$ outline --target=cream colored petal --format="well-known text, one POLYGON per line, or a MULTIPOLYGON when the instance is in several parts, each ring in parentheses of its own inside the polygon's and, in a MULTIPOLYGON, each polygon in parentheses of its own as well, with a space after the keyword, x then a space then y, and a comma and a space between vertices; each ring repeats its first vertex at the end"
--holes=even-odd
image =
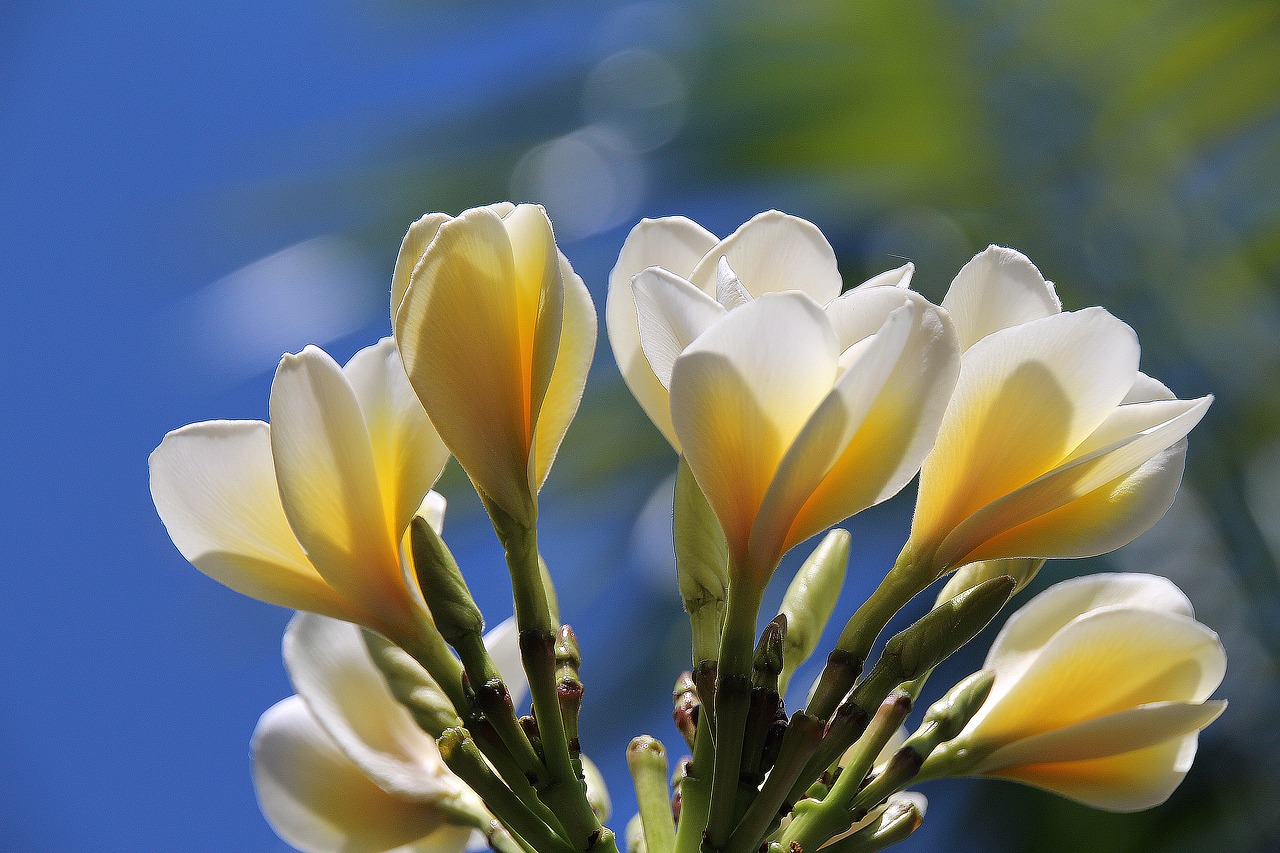
POLYGON ((200 571, 242 594, 289 608, 317 612, 341 619, 373 624, 372 618, 329 586, 308 561, 286 519, 277 487, 268 425, 260 421, 213 421, 189 425, 169 433, 149 458, 151 492, 156 508, 177 549, 200 571))
MULTIPOLYGON (((903 350, 858 428, 798 514, 786 541, 796 543, 849 515, 894 496, 915 476, 933 446, 960 368, 960 354, 953 329, 946 313, 907 290, 915 312, 903 350)), ((850 370, 862 371, 862 362, 850 370)))
POLYGON ((1198 735, 1192 734, 1140 750, 1093 760, 1022 766, 992 772, 988 775, 1027 784, 1096 808, 1117 812, 1134 812, 1154 807, 1166 801, 1190 769, 1196 752, 1198 735))
POLYGON ((836 338, 817 303, 802 293, 767 294, 731 312, 705 332, 678 358, 672 371, 671 392, 673 420, 688 463, 723 528, 731 553, 740 559, 746 556, 747 541, 760 503, 782 457, 813 411, 832 388, 838 360, 836 338))
POLYGON ((1132 387, 1122 402, 1124 404, 1146 402, 1158 400, 1174 400, 1175 396, 1169 388, 1159 381, 1140 371, 1139 372, 1132 387))
POLYGON ((410 226, 402 242, 393 272, 390 308, 390 315, 393 323, 409 285, 412 273, 441 226, 451 218, 445 213, 430 213, 421 217, 410 226))
POLYGON ((958 381, 940 428, 936 445, 924 463, 911 540, 924 551, 939 544, 945 535, 979 509, 1053 469, 1112 413, 1135 381, 1139 347, 1131 328, 1099 308, 1058 314, 993 333, 965 352, 958 381))
POLYGON ((892 312, 904 306, 911 305, 922 311, 936 308, 918 295, 906 288, 890 286, 871 286, 861 285, 828 302, 824 307, 824 312, 836 333, 841 350, 845 350, 880 330, 892 312))
POLYGON ((693 340, 727 312, 725 307, 683 279, 663 269, 654 267, 638 273, 633 282, 633 294, 638 316, 641 344, 650 367, 664 388, 669 388, 672 365, 693 340))
POLYGON ((414 515, 423 517, 437 533, 443 534, 444 519, 447 507, 447 501, 443 495, 433 490, 426 494, 414 515))
POLYGON ((1203 416, 1212 400, 1208 398, 1195 401, 1161 401, 1123 406, 1080 446, 1085 448, 1118 435, 1126 436, 1076 458, 1074 451, 1070 461, 973 513, 946 538, 936 554, 939 562, 951 564, 1006 557, 1066 557, 1089 556, 1127 544, 1155 523, 1171 504, 1181 476, 1183 448, 1179 443, 1203 416))
POLYGON ((725 257, 751 296, 756 297, 766 293, 799 290, 807 293, 822 306, 840 294, 842 286, 834 251, 816 226, 802 219, 773 210, 759 214, 741 226, 731 235, 710 249, 688 277, 691 282, 709 294, 714 292, 717 265, 725 257))
POLYGON ((286 355, 277 370, 270 396, 272 453, 285 514, 307 557, 329 584, 350 600, 394 624, 405 624, 408 618, 407 599, 400 571, 399 542, 382 502, 373 453, 357 397, 335 361, 318 348, 309 346, 297 355, 286 355))
POLYGON ((987 701, 965 736, 979 751, 1138 706, 1159 702, 1200 702, 1209 697, 1225 673, 1225 654, 1216 633, 1186 615, 1125 607, 1109 607, 1087 613, 1064 626, 1019 674, 997 669, 996 682, 987 701))
POLYGON ((958 331, 962 348, 966 350, 981 339, 994 332, 1061 312, 1061 304, 1051 283, 1045 280, 1038 269, 1022 253, 1006 248, 990 246, 966 264, 954 279, 941 305, 951 313, 958 331))
MULTIPOLYGON (((283 700, 264 713, 255 730, 251 746, 254 783, 261 809, 274 830, 290 844, 306 853, 383 853, 421 840, 445 827, 443 818, 433 806, 390 794, 380 788, 343 754, 310 714, 300 696, 283 700)), ((451 827, 453 834, 461 839, 456 850, 461 850, 469 831, 451 827)))
MULTIPOLYGON (((562 266, 568 268, 567 262, 557 250, 551 224, 543 208, 537 205, 521 204, 502 220, 510 238, 515 265, 517 297, 520 301, 522 350, 528 353, 529 448, 533 448, 533 436, 557 363, 564 320, 566 283, 562 277, 562 266), (532 340, 525 336, 530 330, 527 318, 535 318, 531 328, 532 340)), ((530 454, 528 475, 531 489, 538 490, 563 435, 563 429, 559 434, 547 436, 546 467, 541 467, 537 452, 530 454)), ((592 313, 591 343, 594 347, 594 313, 592 313)), ((576 410, 576 398, 569 416, 576 410)))
POLYGON ((1005 684, 1015 683, 1020 674, 1058 632, 1075 619, 1094 610, 1119 606, 1193 617, 1192 605, 1183 592, 1169 579, 1156 575, 1136 573, 1099 573, 1070 579, 1053 585, 1027 602, 1010 616, 989 649, 983 668, 1000 672, 999 680, 1005 684))
POLYGON ((514 705, 519 706, 529 692, 527 679, 520 655, 517 630, 514 617, 509 617, 488 630, 484 636, 484 643, 507 687, 514 705))
MULTIPOLYGON (((810 499, 865 426, 871 434, 880 431, 880 425, 867 422, 868 415, 882 395, 895 392, 886 385, 899 361, 916 355, 905 352, 917 317, 913 306, 905 306, 894 312, 826 395, 787 449, 763 500, 750 542, 750 551, 766 561, 776 561, 785 550, 813 533, 869 506, 884 483, 862 471, 853 483, 844 482, 838 494, 829 494, 815 503, 810 499), (819 519, 830 519, 813 530, 809 528, 819 519), (803 510, 808 510, 804 519, 798 517, 803 510)), ((892 454, 896 448, 880 446, 878 450, 892 454)))
POLYGON ((408 711, 396 701, 382 675, 370 657, 358 626, 311 614, 299 614, 292 619, 283 641, 284 661, 297 694, 302 697, 314 718, 345 755, 384 790, 400 796, 428 801, 455 793, 462 785, 445 767, 433 739, 419 728, 408 711))
POLYGON ((716 300, 727 309, 738 307, 750 301, 751 297, 730 266, 727 258, 721 257, 717 267, 717 271, 715 295, 716 300))
POLYGON ((908 288, 914 275, 915 267, 913 263, 909 262, 903 266, 880 273, 856 286, 851 290, 884 286, 908 288))
POLYGON ((632 277, 650 266, 662 267, 676 275, 687 277, 697 263, 718 240, 714 235, 684 217, 671 217, 660 219, 643 219, 630 233, 623 246, 618 260, 610 275, 606 311, 608 335, 617 365, 628 387, 644 411, 673 446, 679 449, 671 419, 667 392, 652 371, 642 351, 635 303, 632 293, 632 277))
POLYGON ((523 516, 529 496, 527 469, 531 436, 530 409, 532 350, 524 348, 532 339, 536 316, 522 317, 521 311, 528 299, 517 293, 515 263, 504 223, 491 211, 476 208, 444 224, 415 272, 396 320, 396 339, 411 383, 444 442, 476 484, 508 511, 523 516))
POLYGON ((1087 720, 1067 727, 1036 734, 1001 747, 978 763, 971 772, 984 773, 1017 766, 1091 760, 1143 749, 1202 730, 1216 719, 1225 709, 1226 701, 1208 701, 1201 703, 1167 702, 1154 703, 1087 720))
POLYGON ((377 344, 358 351, 342 370, 355 393, 370 437, 382 499, 397 534, 404 531, 429 490, 439 477, 450 456, 409 383, 393 338, 386 337, 377 344))

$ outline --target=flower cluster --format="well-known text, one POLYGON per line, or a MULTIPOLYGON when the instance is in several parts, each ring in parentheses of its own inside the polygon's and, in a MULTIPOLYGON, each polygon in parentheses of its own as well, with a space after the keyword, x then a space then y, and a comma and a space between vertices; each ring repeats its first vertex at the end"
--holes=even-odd
MULTIPOLYGON (((1138 537, 1169 508, 1181 479, 1189 435, 1212 399, 1183 400, 1141 371, 1134 331, 1100 307, 1064 312, 1053 287, 1021 253, 993 246, 972 258, 937 306, 911 289, 911 263, 846 290, 831 247, 813 224, 770 210, 722 240, 684 217, 642 221, 628 236, 611 276, 605 321, 624 381, 679 457, 674 518, 678 579, 694 635, 690 669, 676 681, 674 719, 691 752, 670 783, 665 749, 648 736, 627 751, 640 809, 625 835, 631 851, 749 853, 759 849, 875 851, 904 839, 923 821, 926 800, 906 787, 958 774, 1010 778, 1101 808, 1126 812, 1163 803, 1189 769, 1199 733, 1226 705, 1209 699, 1226 669, 1222 646, 1169 581, 1149 575, 1095 575, 1052 586, 1009 617, 981 670, 943 693, 910 734, 903 728, 935 667, 980 632, 1049 559, 1101 555, 1138 537), (920 474, 911 535, 877 589, 848 619, 808 700, 786 711, 789 677, 817 648, 847 570, 850 535, 833 530, 793 578, 777 617, 757 631, 764 589, 787 551, 900 491, 920 474), (895 613, 944 576, 933 609, 870 654, 895 613)), ((538 552, 538 496, 582 396, 596 340, 596 311, 539 206, 500 204, 415 221, 401 246, 390 291, 393 334, 341 366, 314 346, 282 359, 270 392, 270 421, 202 422, 171 432, 151 456, 152 497, 176 546, 199 570, 242 593, 298 611, 283 644, 296 693, 264 713, 253 741, 254 778, 263 812, 282 837, 303 851, 460 851, 470 842, 508 853, 616 852, 606 793, 576 734, 583 693, 576 636, 560 619, 550 575, 538 552), (490 632, 441 533, 445 499, 431 490, 450 456, 459 461, 489 513, 509 566, 516 614, 490 632), (517 714, 527 687, 532 713, 517 714)))

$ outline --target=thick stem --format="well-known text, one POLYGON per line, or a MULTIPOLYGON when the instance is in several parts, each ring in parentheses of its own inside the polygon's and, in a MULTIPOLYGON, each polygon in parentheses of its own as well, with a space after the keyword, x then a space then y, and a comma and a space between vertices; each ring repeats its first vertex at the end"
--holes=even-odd
POLYGON ((675 846, 676 853, 696 853, 699 849, 709 810, 711 786, 711 771, 715 754, 715 747, 710 728, 710 701, 704 701, 699 713, 692 763, 681 783, 681 806, 675 846))
POLYGON ((731 571, 731 576, 737 579, 730 585, 714 705, 716 741, 711 794, 704 848, 711 851, 722 850, 732 830, 741 765, 745 727, 750 706, 751 678, 757 619, 763 591, 748 571, 731 571))

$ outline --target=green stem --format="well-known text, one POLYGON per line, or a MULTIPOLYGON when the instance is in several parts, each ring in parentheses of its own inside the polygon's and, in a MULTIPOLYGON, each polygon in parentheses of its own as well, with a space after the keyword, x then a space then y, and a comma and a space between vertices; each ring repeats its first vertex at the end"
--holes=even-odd
POLYGON ((710 773, 715 755, 715 746, 710 730, 710 702, 705 702, 700 709, 692 761, 687 773, 681 783, 681 813, 676 836, 675 853, 696 853, 700 846, 703 832, 706 826, 710 803, 711 781, 710 773))
POLYGON ((726 848, 731 853, 749 853, 757 849, 784 804, 787 797, 822 740, 824 727, 822 721, 804 712, 797 712, 792 719, 783 738, 776 763, 761 789, 727 843, 726 848))
POLYGON ((931 583, 934 578, 919 569, 925 562, 916 559, 909 541, 902 550, 893 567, 873 593, 847 622, 823 671, 807 710, 821 719, 828 719, 856 681, 876 639, 899 610, 931 583))
POLYGON ((633 740, 627 751, 627 761, 634 783, 647 853, 672 853, 675 846, 675 830, 668 786, 668 766, 665 751, 659 742, 648 736, 640 736, 633 740))
POLYGON ((735 579, 730 585, 727 610, 721 648, 714 706, 716 739, 711 795, 704 848, 711 851, 722 850, 732 830, 752 683, 751 678, 757 619, 763 592, 761 585, 752 582, 753 574, 745 570, 730 571, 735 579))

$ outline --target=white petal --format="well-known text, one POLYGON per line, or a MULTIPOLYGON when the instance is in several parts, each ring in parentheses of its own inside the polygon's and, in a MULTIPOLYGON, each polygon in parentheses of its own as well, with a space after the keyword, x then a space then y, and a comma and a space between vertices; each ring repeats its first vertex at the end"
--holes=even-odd
POLYGON ((1124 404, 1154 401, 1157 400, 1171 400, 1176 398, 1169 388, 1159 381, 1140 371, 1137 375, 1133 386, 1122 402, 1124 404))
POLYGON ((869 286, 863 285, 849 291, 832 300, 824 306, 824 312, 836 333, 841 349, 846 349, 875 333, 882 327, 892 312, 906 305, 913 305, 921 310, 934 307, 920 296, 905 288, 888 286, 869 286))
POLYGON ((1011 615, 990 647, 984 667, 1002 673, 1002 679, 1012 683, 1047 643, 1067 624, 1083 614, 1107 607, 1120 606, 1182 615, 1189 618, 1194 615, 1190 601, 1173 582, 1162 576, 1134 573, 1100 573, 1071 579, 1053 585, 1030 600, 1011 615))
POLYGON ((716 293, 716 300, 727 309, 738 307, 750 301, 751 297, 733 271, 729 264, 727 259, 722 257, 717 267, 716 293))
POLYGON ((1021 252, 991 245, 967 263, 954 279, 941 305, 951 313, 958 330, 962 349, 966 349, 993 332, 1058 313, 1061 309, 1061 304, 1051 283, 1046 281, 1035 266, 1021 252))
POLYGON ((435 237, 440 227, 452 217, 442 213, 430 213, 421 217, 410 226, 402 242, 393 273, 391 299, 391 317, 393 324, 411 279, 412 272, 421 259, 430 243, 435 237))
POLYGON ((633 395, 655 425, 678 450, 678 444, 671 422, 667 392, 654 374, 642 352, 636 308, 632 292, 632 278, 647 267, 658 266, 682 277, 688 277, 697 263, 718 240, 714 235, 684 217, 671 217, 660 219, 643 219, 630 233, 622 248, 618 261, 610 274, 606 313, 608 335, 618 367, 633 395))
POLYGON ((676 359, 695 338, 726 313, 725 307, 683 279, 663 269, 654 267, 644 270, 635 277, 632 288, 637 309, 641 343, 650 366, 664 388, 669 388, 672 366, 676 359))
POLYGON ((344 754, 385 791, 412 799, 430 800, 451 794, 459 789, 460 782, 445 768, 433 739, 419 728, 406 708, 399 704, 368 653, 359 627, 313 614, 298 614, 290 623, 283 642, 284 658, 292 683, 319 724, 344 754))
POLYGON ((285 515, 308 557, 325 579, 344 596, 392 622, 408 624, 407 598, 400 572, 399 540, 382 502, 370 439, 356 395, 337 364, 325 352, 310 346, 298 355, 286 355, 277 370, 270 398, 272 452, 285 515))
POLYGON ((908 288, 914 275, 915 268, 913 263, 909 262, 903 266, 880 273, 856 286, 851 290, 883 286, 888 286, 904 288, 908 288))
POLYGON ((1033 735, 1001 747, 978 763, 972 772, 983 773, 1015 766, 1088 760, 1127 753, 1200 731, 1214 721, 1225 709, 1226 701, 1208 701, 1201 703, 1169 702, 1153 703, 1090 719, 1074 725, 1033 735))
POLYGON ((276 704, 261 716, 251 745, 254 783, 261 809, 274 830, 290 844, 306 853, 380 853, 425 840, 434 833, 441 833, 438 840, 455 839, 456 846, 442 846, 438 849, 461 851, 471 830, 447 825, 433 806, 389 794, 373 783, 337 747, 315 721, 300 698, 295 696, 276 704))
POLYGON ((518 641, 518 631, 513 617, 509 617, 486 632, 484 638, 485 646, 507 687, 513 703, 517 708, 529 692, 527 678, 523 668, 518 641))
POLYGON ((432 485, 436 482, 449 458, 449 454, 408 381, 394 339, 386 337, 377 344, 358 351, 342 370, 356 395, 370 437, 383 503, 389 512, 397 535, 404 531, 432 485))
POLYGON ((751 296, 756 297, 766 293, 799 290, 807 293, 822 306, 840 294, 842 286, 834 251, 816 226, 804 220, 775 210, 759 214, 738 228, 733 234, 710 249, 690 275, 688 280, 707 293, 714 292, 716 269, 721 258, 726 258, 751 296))
POLYGON ((1131 541, 1151 526, 1171 504, 1181 473, 1181 466, 1171 467, 1172 456, 1159 456, 1182 440, 1203 416, 1212 398, 1193 401, 1159 401, 1121 406, 1080 447, 1085 453, 1074 452, 1067 462, 973 513, 949 535, 938 550, 938 560, 950 564, 1008 557, 1062 557, 1091 556, 1131 541), (1147 472, 1159 482, 1129 482, 1128 474, 1156 459, 1159 467, 1147 472))
POLYGON ((790 444, 834 383, 838 354, 834 333, 818 305, 803 293, 767 294, 725 315, 696 340, 674 364, 671 383, 673 420, 687 461, 724 530, 731 552, 740 558, 746 555, 747 539, 764 494, 790 444))
POLYGON ((307 559, 285 517, 276 483, 268 425, 260 421, 213 421, 189 425, 169 433, 150 457, 150 487, 155 506, 178 550, 200 571, 243 594, 294 609, 313 611, 374 625, 373 618, 332 589, 307 559))
POLYGON ((1100 308, 1059 314, 993 333, 975 344, 963 356, 959 379, 939 431, 937 443, 923 467, 912 540, 918 547, 937 546, 945 535, 979 509, 1056 467, 1113 412, 1135 381, 1139 348, 1133 330, 1100 308))
POLYGON ((447 501, 443 495, 432 490, 425 495, 421 504, 414 515, 422 517, 437 533, 442 534, 445 514, 447 509, 447 501))

